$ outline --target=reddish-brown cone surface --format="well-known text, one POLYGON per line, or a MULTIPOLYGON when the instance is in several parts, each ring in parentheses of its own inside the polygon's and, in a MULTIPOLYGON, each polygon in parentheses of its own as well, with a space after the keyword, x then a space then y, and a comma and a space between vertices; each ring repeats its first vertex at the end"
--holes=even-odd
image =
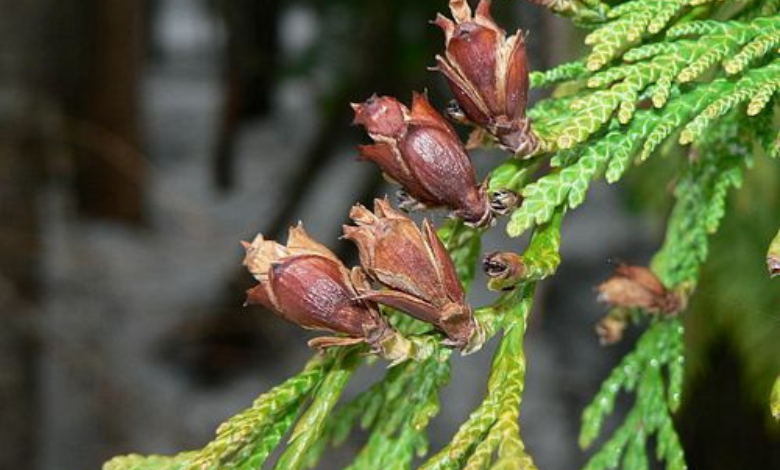
POLYGON ((652 313, 661 313, 670 314, 677 313, 682 307, 682 301, 677 294, 666 289, 654 273, 645 267, 622 265, 617 267, 613 276, 598 286, 598 300, 619 308, 639 308, 652 313))
POLYGON ((366 342, 374 347, 395 333, 371 301, 358 299, 357 289, 365 290, 369 286, 358 268, 350 272, 330 250, 311 239, 300 225, 290 229, 286 247, 259 235, 251 243, 242 242, 247 252, 243 263, 258 281, 258 285, 248 291, 247 304, 260 304, 287 320, 304 328, 343 334, 349 338, 336 337, 318 338, 309 343, 313 346, 322 347, 366 342))
POLYGON ((477 184, 475 171, 462 143, 453 128, 430 104, 425 95, 414 93, 411 110, 394 98, 385 96, 373 96, 363 103, 352 105, 355 112, 354 124, 363 125, 375 143, 359 147, 360 159, 372 161, 378 165, 388 178, 398 183, 413 201, 405 202, 406 207, 448 207, 458 216, 473 225, 487 225, 491 219, 490 207, 485 188, 477 184))
POLYGON ((525 114, 528 97, 529 80, 524 34, 520 31, 509 37, 495 22, 490 14, 491 0, 481 0, 473 14, 466 0, 450 0, 450 8, 454 21, 439 14, 434 23, 444 31, 446 48, 444 55, 436 57, 437 65, 435 69, 443 73, 454 96, 466 119, 486 130, 497 138, 501 146, 520 156, 531 154, 538 148, 538 140, 531 131, 530 123, 525 114))
POLYGON ((368 275, 387 289, 379 291, 363 291, 361 297, 399 309, 421 320, 432 324, 448 336, 450 344, 470 352, 479 348, 482 338, 450 257, 428 221, 424 220, 422 232, 409 217, 392 208, 387 200, 376 199, 374 213, 360 205, 355 205, 349 214, 357 226, 344 226, 344 236, 357 245, 362 265, 368 275))

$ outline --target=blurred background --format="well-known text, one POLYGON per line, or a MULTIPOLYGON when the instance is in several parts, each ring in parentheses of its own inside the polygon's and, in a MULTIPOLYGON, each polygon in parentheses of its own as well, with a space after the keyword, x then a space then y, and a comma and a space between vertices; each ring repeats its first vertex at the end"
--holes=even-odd
MULTIPOLYGON (((105 459, 120 453, 172 453, 205 445, 219 423, 249 404, 254 397, 299 369, 311 353, 304 345, 308 335, 257 308, 242 309, 243 292, 252 282, 241 268, 240 241, 262 231, 268 238, 283 237, 288 224, 304 219, 309 232, 354 263, 353 247, 337 239, 351 203, 394 192, 371 163, 355 163, 355 145, 368 139, 351 125, 349 102, 362 101, 373 92, 395 95, 408 103, 412 90, 426 90, 440 108, 450 99, 439 76, 427 71, 444 40, 428 21, 447 8, 445 0, 0 0, 0 424, 0 470, 97 470, 105 459)), ((712 247, 713 261, 706 267, 697 299, 687 317, 690 363, 685 405, 677 419, 692 469, 780 469, 780 437, 766 410, 769 387, 780 366, 780 289, 766 278, 762 256, 778 222, 768 215, 780 213, 777 172, 769 171, 744 186, 712 247)), ((662 160, 637 171, 621 190, 597 184, 585 205, 567 217, 561 272, 541 288, 527 340, 529 366, 522 421, 526 444, 543 470, 575 469, 588 457, 576 447, 580 413, 612 366, 629 350, 640 329, 631 329, 622 344, 600 348, 592 326, 607 311, 595 303, 594 287, 611 273, 610 259, 644 265, 659 246, 670 201, 668 166, 662 160)), ((544 69, 578 56, 581 36, 565 22, 521 1, 501 1, 494 14, 508 30, 527 29, 532 69, 544 69)), ((481 354, 456 359, 450 385, 444 390, 443 409, 431 427, 432 449, 440 447, 481 399, 493 345, 481 354)), ((506 240, 499 227, 484 241, 483 250, 523 249, 525 240, 506 240)), ((321 467, 341 468, 362 442, 358 434, 321 467)), ((354 394, 384 372, 380 364, 358 374, 348 393, 354 394)), ((499 155, 477 152, 473 156, 482 178, 498 161, 499 155)), ((471 297, 475 306, 492 301, 481 277, 471 297)))

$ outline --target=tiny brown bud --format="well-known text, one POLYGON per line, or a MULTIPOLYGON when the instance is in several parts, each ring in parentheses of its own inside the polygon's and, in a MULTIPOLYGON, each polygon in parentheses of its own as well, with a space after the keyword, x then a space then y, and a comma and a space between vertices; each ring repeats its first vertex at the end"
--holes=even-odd
POLYGON ((402 310, 418 319, 432 324, 448 336, 447 344, 472 352, 480 347, 484 339, 475 320, 455 270, 453 263, 429 222, 424 220, 422 232, 413 221, 400 212, 393 209, 387 200, 376 199, 374 213, 360 205, 355 205, 349 214, 357 226, 344 226, 344 236, 357 245, 362 265, 368 275, 387 289, 381 291, 363 290, 360 297, 402 310))
POLYGON ((521 256, 510 252, 493 252, 484 256, 483 261, 483 267, 484 271, 489 278, 488 287, 490 290, 497 291, 512 290, 523 279, 526 269, 521 256))
POLYGON ((522 199, 519 194, 511 190, 505 189, 502 189, 489 192, 489 198, 491 210, 494 214, 505 215, 510 213, 520 205, 522 199))
POLYGON ((437 56, 437 70, 443 73, 453 94, 463 113, 471 122, 486 129, 497 138, 501 146, 520 156, 531 154, 539 147, 539 141, 530 129, 530 123, 525 114, 529 83, 525 39, 521 31, 510 37, 495 22, 490 14, 491 0, 481 0, 473 14, 466 0, 450 0, 450 8, 455 22, 439 14, 434 23, 444 31, 446 47, 444 56, 437 56))
POLYGON ((247 304, 260 304, 284 319, 307 329, 343 334, 347 337, 323 337, 312 340, 309 344, 318 348, 361 343, 367 343, 377 351, 383 351, 383 345, 397 335, 371 301, 358 299, 357 289, 367 289, 369 285, 357 267, 350 272, 330 250, 310 238, 301 225, 290 228, 287 246, 263 239, 259 234, 252 243, 242 242, 246 252, 243 264, 260 283, 247 292, 247 304))
POLYGON ((355 115, 354 123, 364 126, 376 144, 359 146, 360 159, 374 161, 390 179, 400 184, 408 196, 403 207, 448 207, 470 224, 483 226, 489 224, 492 218, 485 188, 477 184, 474 168, 456 132, 444 118, 432 107, 424 95, 414 93, 411 111, 393 97, 372 97, 363 104, 353 104, 355 115))
POLYGON ((638 308, 643 309, 650 313, 663 313, 669 315, 674 314, 683 308, 683 300, 678 293, 667 290, 653 272, 646 268, 638 266, 621 265, 617 267, 613 276, 598 286, 598 300, 618 308, 638 308))
POLYGON ((600 340, 600 344, 604 346, 614 344, 618 342, 622 339, 624 331, 627 325, 626 319, 623 316, 609 315, 600 320, 597 324, 595 328, 600 340))

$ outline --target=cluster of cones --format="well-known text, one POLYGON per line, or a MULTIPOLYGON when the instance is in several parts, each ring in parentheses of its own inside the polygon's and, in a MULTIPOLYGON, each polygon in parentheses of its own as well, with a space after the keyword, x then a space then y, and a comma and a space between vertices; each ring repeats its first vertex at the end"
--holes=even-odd
MULTIPOLYGON (((452 261, 428 219, 420 227, 385 200, 377 200, 373 212, 357 204, 349 214, 356 225, 344 227, 344 236, 358 246, 362 266, 348 269, 331 251, 308 236, 301 225, 291 228, 286 246, 258 235, 251 243, 245 242, 246 255, 243 263, 260 283, 248 292, 247 304, 261 304, 285 319, 303 327, 338 334, 311 340, 310 345, 320 347, 366 343, 376 352, 392 360, 400 360, 407 349, 405 340, 379 311, 378 304, 389 306, 431 324, 446 336, 443 344, 470 352, 480 348, 485 338, 467 301, 452 261)), ((353 104, 356 124, 362 125, 375 143, 359 147, 360 159, 374 161, 388 178, 402 186, 400 208, 407 211, 428 208, 446 208, 472 226, 489 226, 496 216, 512 210, 520 199, 507 190, 489 194, 486 184, 478 184, 475 172, 464 145, 451 123, 431 105, 424 94, 414 94, 411 110, 393 97, 375 96, 360 104, 353 104)), ((482 0, 473 13, 465 0, 450 0, 453 21, 441 15, 433 22, 445 32, 446 49, 434 68, 444 74, 456 102, 449 109, 450 118, 475 126, 479 141, 490 140, 521 158, 533 153, 539 145, 525 116, 528 87, 525 38, 520 31, 508 37, 490 16, 491 0, 482 0)))
MULTIPOLYGON (((453 263, 428 219, 420 227, 384 199, 376 200, 373 212, 358 204, 349 212, 355 226, 344 226, 344 237, 356 243, 362 266, 348 269, 331 251, 308 236, 301 225, 291 228, 286 246, 258 235, 251 243, 243 242, 247 253, 243 263, 260 283, 248 292, 247 304, 259 304, 301 327, 336 334, 311 340, 310 345, 320 348, 361 343, 394 362, 405 359, 409 349, 408 340, 395 330, 377 307, 382 303, 430 324, 446 336, 444 344, 470 353, 480 348, 486 338, 467 302, 453 263)), ((360 159, 376 162, 387 178, 401 186, 399 208, 405 211, 443 207, 472 227, 487 227, 499 216, 512 211, 521 201, 518 195, 506 189, 488 192, 486 183, 479 184, 466 148, 450 122, 430 104, 425 94, 414 94, 410 109, 393 97, 376 95, 361 104, 352 104, 355 114, 354 123, 364 127, 374 144, 359 146, 360 159)), ((447 113, 452 120, 475 127, 469 142, 490 142, 520 158, 532 156, 540 145, 525 114, 529 83, 524 33, 518 31, 509 37, 490 16, 491 0, 482 0, 473 13, 466 0, 450 0, 451 19, 439 15, 434 22, 445 34, 445 54, 436 57, 436 70, 443 74, 455 98, 447 113)), ((600 286, 600 299, 620 308, 642 308, 650 311, 677 312, 681 303, 674 293, 668 293, 648 269, 621 266, 616 277, 600 286)), ((525 272, 521 256, 508 253, 488 254, 483 264, 487 275, 507 289, 521 281, 525 272)), ((613 342, 626 324, 612 315, 600 324, 599 331, 604 342, 613 342)))

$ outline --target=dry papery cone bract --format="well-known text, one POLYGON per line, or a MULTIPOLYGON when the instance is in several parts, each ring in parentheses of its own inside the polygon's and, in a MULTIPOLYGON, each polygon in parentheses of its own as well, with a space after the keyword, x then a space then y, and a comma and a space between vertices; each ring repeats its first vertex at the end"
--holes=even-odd
POLYGON ((654 273, 645 267, 637 266, 621 265, 616 268, 613 277, 598 286, 598 300, 619 308, 639 308, 651 313, 674 314, 683 308, 683 301, 677 293, 667 290, 654 273))
POLYGON ((446 47, 444 56, 437 56, 435 69, 443 73, 459 107, 463 114, 462 118, 484 129, 497 138, 500 146, 520 157, 531 154, 539 147, 539 142, 531 130, 530 123, 525 114, 528 97, 529 80, 524 34, 520 31, 509 37, 495 22, 490 14, 491 0, 481 0, 473 14, 466 0, 450 0, 450 8, 455 22, 439 14, 434 23, 444 31, 446 47))
POLYGON ((388 96, 373 96, 363 103, 352 105, 355 112, 354 124, 362 125, 376 143, 359 147, 360 159, 372 161, 378 165, 387 177, 401 185, 407 196, 400 208, 407 210, 427 208, 446 207, 452 210, 454 215, 462 218, 471 225, 483 226, 490 223, 492 216, 485 186, 477 184, 475 170, 458 135, 446 119, 431 106, 424 94, 414 93, 411 111, 396 99, 388 96))
POLYGON ((343 345, 367 343, 377 352, 382 352, 383 346, 398 336, 371 300, 359 299, 358 290, 365 290, 370 287, 359 267, 349 271, 332 252, 312 239, 300 225, 290 228, 287 245, 285 246, 257 235, 252 243, 242 242, 246 252, 243 264, 260 283, 247 292, 247 304, 262 305, 284 319, 304 328, 346 335, 345 337, 320 337, 309 342, 311 346, 320 348, 343 345))
POLYGON ((471 308, 466 301, 465 294, 448 253, 429 222, 424 219, 422 230, 407 216, 391 207, 387 200, 376 199, 374 213, 361 205, 355 205, 349 214, 357 226, 344 226, 344 236, 357 245, 362 265, 367 275, 386 288, 380 291, 361 290, 361 297, 398 309, 435 326, 449 337, 444 344, 462 348, 466 354, 478 350, 484 340, 484 334, 476 322, 471 308))

